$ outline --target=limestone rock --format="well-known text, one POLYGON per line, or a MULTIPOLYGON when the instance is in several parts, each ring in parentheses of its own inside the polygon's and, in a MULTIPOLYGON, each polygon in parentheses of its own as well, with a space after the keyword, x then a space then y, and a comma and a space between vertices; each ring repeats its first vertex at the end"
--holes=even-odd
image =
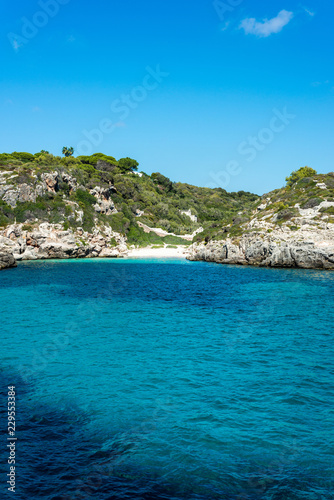
POLYGON ((64 182, 68 184, 70 193, 73 192, 75 192, 78 188, 78 184, 76 178, 66 173, 62 173, 61 177, 63 182, 64 182))
POLYGON ((13 208, 15 208, 18 202, 31 202, 35 203, 37 196, 36 190, 31 186, 27 184, 23 183, 15 186, 10 185, 2 186, 4 193, 2 197, 3 201, 4 201, 13 208))
POLYGON ((58 186, 59 176, 58 172, 54 171, 56 172, 46 173, 42 174, 41 178, 42 180, 46 185, 47 191, 52 193, 56 193, 58 190, 58 186))
POLYGON ((18 266, 17 265, 14 256, 10 253, 5 253, 7 252, 0 251, 0 270, 1 270, 18 266))
POLYGON ((211 242, 207 244, 194 244, 189 248, 187 258, 194 261, 201 260, 226 264, 232 264, 253 265, 271 267, 291 268, 295 267, 309 269, 334 269, 334 232, 317 230, 312 232, 306 231, 302 234, 297 230, 292 236, 282 231, 274 232, 269 235, 260 234, 248 235, 244 235, 238 244, 229 239, 222 241, 211 242))
POLYGON ((110 186, 107 188, 103 188, 99 186, 95 186, 94 188, 90 190, 90 194, 96 197, 97 202, 94 206, 95 211, 103 214, 110 215, 117 212, 114 203, 111 198, 111 193, 116 191, 114 186, 110 186))
POLYGON ((76 232, 71 229, 65 230, 62 224, 56 224, 42 223, 29 231, 25 231, 22 224, 14 224, 9 226, 0 232, 0 250, 7 254, 13 254, 16 260, 55 259, 81 258, 88 257, 120 257, 127 254, 126 238, 118 233, 114 232, 110 226, 99 227, 95 227, 92 233, 85 232, 81 227, 76 232))

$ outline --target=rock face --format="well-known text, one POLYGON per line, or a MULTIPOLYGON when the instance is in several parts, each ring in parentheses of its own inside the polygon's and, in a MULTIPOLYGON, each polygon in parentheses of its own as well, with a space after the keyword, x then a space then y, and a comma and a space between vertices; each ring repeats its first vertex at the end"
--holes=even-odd
POLYGON ((109 186, 109 188, 103 188, 99 186, 95 186, 94 188, 90 190, 90 194, 96 197, 97 201, 94 207, 95 211, 103 214, 110 215, 117 212, 117 208, 116 210, 114 203, 110 197, 112 193, 116 192, 115 186, 109 186))
POLYGON ((72 229, 64 230, 62 224, 56 224, 42 223, 30 231, 25 230, 23 224, 15 224, 8 227, 0 232, 0 251, 14 255, 15 260, 58 259, 93 257, 123 257, 127 252, 127 248, 125 238, 118 233, 112 231, 109 226, 94 229, 93 233, 88 233, 79 228, 74 232, 72 229))
MULTIPOLYGON (((9 267, 16 264, 15 260, 54 259, 59 259, 93 257, 122 257, 127 253, 126 238, 113 231, 109 225, 97 225, 97 218, 91 234, 79 227, 75 229, 64 229, 64 224, 39 223, 36 218, 32 225, 13 224, 0 231, 1 268, 9 267)), ((18 174, 4 171, 0 172, 0 198, 14 209, 19 202, 36 202, 38 196, 43 196, 47 193, 57 193, 63 184, 67 184, 69 193, 82 189, 88 191, 85 187, 78 184, 77 179, 66 172, 54 171, 42 174, 39 179, 36 175, 31 175, 30 179, 24 176, 18 183, 18 174)), ((96 198, 95 211, 102 214, 109 215, 117 212, 110 195, 116 192, 115 186, 103 187, 97 186, 89 192, 96 198)), ((72 209, 72 215, 68 215, 68 220, 73 219, 80 224, 84 213, 77 202, 65 199, 65 204, 72 209)))
POLYGON ((37 176, 31 178, 29 183, 17 183, 17 179, 18 175, 3 170, 0 174, 0 198, 14 209, 16 207, 18 202, 29 202, 36 203, 37 197, 40 196, 44 196, 47 192, 55 194, 59 189, 59 183, 63 183, 68 184, 70 194, 79 188, 76 178, 64 172, 60 172, 56 171, 42 174, 40 180, 38 180, 37 176))
POLYGON ((230 224, 225 227, 220 228, 219 241, 211 240, 207 235, 207 242, 193 244, 189 249, 187 259, 192 260, 201 260, 226 264, 234 264, 289 268, 320 269, 334 270, 334 198, 331 190, 334 186, 331 174, 324 176, 326 182, 317 182, 307 178, 302 179, 300 183, 289 189, 283 188, 263 196, 260 204, 250 213, 240 214, 240 218, 234 218, 230 224), (324 192, 325 199, 319 195, 324 192), (304 186, 308 186, 307 192, 304 186))
POLYGON ((288 268, 294 267, 308 269, 334 269, 334 230, 295 231, 293 236, 286 232, 277 230, 268 235, 261 233, 242 236, 239 242, 228 239, 224 241, 214 241, 207 244, 195 244, 190 247, 187 258, 195 262, 200 260, 225 264, 233 264, 288 268))
POLYGON ((17 265, 15 259, 12 254, 6 252, 0 251, 0 270, 1 270, 18 266, 17 265))
POLYGON ((58 184, 59 176, 58 172, 51 172, 53 173, 48 173, 42 174, 41 178, 42 180, 45 184, 48 192, 55 193, 57 192, 58 188, 58 184))

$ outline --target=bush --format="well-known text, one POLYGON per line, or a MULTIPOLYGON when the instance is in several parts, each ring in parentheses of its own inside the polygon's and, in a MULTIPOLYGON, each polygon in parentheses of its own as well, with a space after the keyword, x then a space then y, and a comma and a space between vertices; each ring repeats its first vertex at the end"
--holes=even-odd
POLYGON ((46 153, 42 153, 37 156, 35 154, 35 164, 40 165, 50 166, 54 166, 55 161, 56 159, 52 154, 46 153))
POLYGON ((297 216, 298 214, 298 213, 297 209, 293 209, 289 208, 290 209, 284 209, 278 212, 277 216, 277 220, 278 222, 282 222, 290 220, 292 218, 297 216))
POLYGON ((288 186, 291 186, 298 181, 303 178, 313 176, 317 174, 316 170, 306 166, 307 167, 303 167, 296 171, 293 171, 289 177, 286 177, 286 181, 288 186))
POLYGON ((320 212, 323 213, 327 214, 334 215, 334 207, 332 206, 330 207, 324 207, 320 209, 320 212))
POLYGON ((16 159, 25 163, 28 162, 33 161, 35 160, 35 156, 33 154, 24 152, 14 152, 10 154, 12 155, 11 156, 16 159))
POLYGON ((127 232, 130 226, 130 220, 121 212, 119 212, 119 213, 111 215, 110 220, 111 226, 114 231, 124 234, 127 232))
POLYGON ((1 155, 0 153, 0 164, 5 165, 3 164, 7 164, 10 160, 14 160, 14 157, 11 155, 6 153, 2 153, 1 155))
POLYGON ((173 184, 171 180, 158 172, 154 173, 152 173, 151 177, 153 181, 156 185, 161 186, 168 192, 172 190, 173 188, 173 184))
POLYGON ((91 206, 95 204, 96 202, 96 198, 87 191, 86 191, 82 189, 78 189, 74 194, 73 198, 78 202, 80 203, 80 202, 85 206, 91 206))
POLYGON ((122 173, 132 172, 138 170, 139 163, 135 160, 128 157, 124 158, 122 158, 118 161, 118 165, 122 173))
POLYGON ((80 161, 81 163, 89 165, 96 167, 98 161, 103 161, 108 163, 111 165, 118 165, 118 163, 114 157, 105 155, 101 153, 95 153, 95 154, 88 156, 78 156, 76 159, 80 161))
POLYGON ((310 209, 320 205, 324 200, 320 198, 311 198, 305 203, 300 207, 303 209, 310 209))

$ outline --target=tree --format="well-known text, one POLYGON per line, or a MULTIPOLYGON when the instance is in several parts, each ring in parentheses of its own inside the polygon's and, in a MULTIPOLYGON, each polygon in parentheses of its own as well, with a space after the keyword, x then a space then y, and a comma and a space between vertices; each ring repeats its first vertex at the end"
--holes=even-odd
POLYGON ((69 157, 73 155, 74 151, 74 148, 73 147, 67 148, 69 147, 63 147, 62 151, 62 155, 63 153, 65 157, 69 157))
POLYGON ((118 165, 122 173, 132 172, 138 170, 138 167, 139 163, 135 160, 128 157, 124 158, 122 158, 118 161, 118 165))
POLYGON ((311 177, 317 174, 317 171, 309 167, 305 166, 296 171, 293 171, 289 177, 286 177, 286 181, 288 186, 292 186, 293 184, 297 182, 301 179, 307 177, 311 177))
POLYGON ((34 160, 34 155, 30 153, 24 152, 15 152, 11 153, 11 156, 16 159, 23 162, 29 162, 34 160))
POLYGON ((49 151, 43 150, 39 151, 41 152, 35 153, 35 155, 34 156, 38 158, 39 157, 42 155, 48 155, 49 153, 49 151))
POLYGON ((153 182, 159 186, 162 186, 168 192, 172 190, 173 188, 173 184, 171 180, 167 177, 163 175, 158 172, 150 174, 152 179, 153 179, 153 182))

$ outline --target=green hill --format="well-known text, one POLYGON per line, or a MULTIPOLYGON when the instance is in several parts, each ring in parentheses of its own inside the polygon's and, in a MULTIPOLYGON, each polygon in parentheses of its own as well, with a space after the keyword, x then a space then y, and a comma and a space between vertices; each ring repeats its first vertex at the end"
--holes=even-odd
POLYGON ((334 203, 334 172, 326 174, 318 174, 314 170, 304 167, 293 173, 287 180, 287 186, 274 190, 264 195, 252 204, 248 204, 238 215, 234 217, 231 223, 217 227, 213 224, 195 237, 196 242, 204 241, 223 240, 229 238, 238 238, 243 234, 258 230, 262 228, 269 232, 279 228, 297 231, 302 223, 307 223, 320 228, 323 223, 334 223, 334 207, 324 205, 334 203), (250 228, 250 222, 255 227, 250 228))
MULTIPOLYGON (((126 236, 129 244, 141 244, 154 243, 161 240, 155 233, 146 233, 138 226, 138 222, 179 235, 190 234, 202 227, 207 235, 220 234, 220 228, 231 223, 238 217, 239 212, 250 213, 255 204, 259 204, 260 198, 256 195, 242 191, 230 194, 223 189, 202 188, 178 182, 174 182, 160 173, 147 174, 135 172, 139 163, 129 158, 117 159, 100 153, 89 156, 73 157, 58 157, 43 151, 36 154, 18 152, 0 154, 0 226, 5 227, 15 221, 29 227, 41 222, 63 224, 64 229, 81 227, 86 231, 91 231, 99 225, 108 224, 114 230, 126 236), (192 218, 183 213, 191 211, 192 218), (41 184, 48 185, 47 190, 41 184), (98 197, 100 206, 96 206, 98 197)), ((171 244, 179 242, 177 237, 167 236, 164 241, 171 244)))

